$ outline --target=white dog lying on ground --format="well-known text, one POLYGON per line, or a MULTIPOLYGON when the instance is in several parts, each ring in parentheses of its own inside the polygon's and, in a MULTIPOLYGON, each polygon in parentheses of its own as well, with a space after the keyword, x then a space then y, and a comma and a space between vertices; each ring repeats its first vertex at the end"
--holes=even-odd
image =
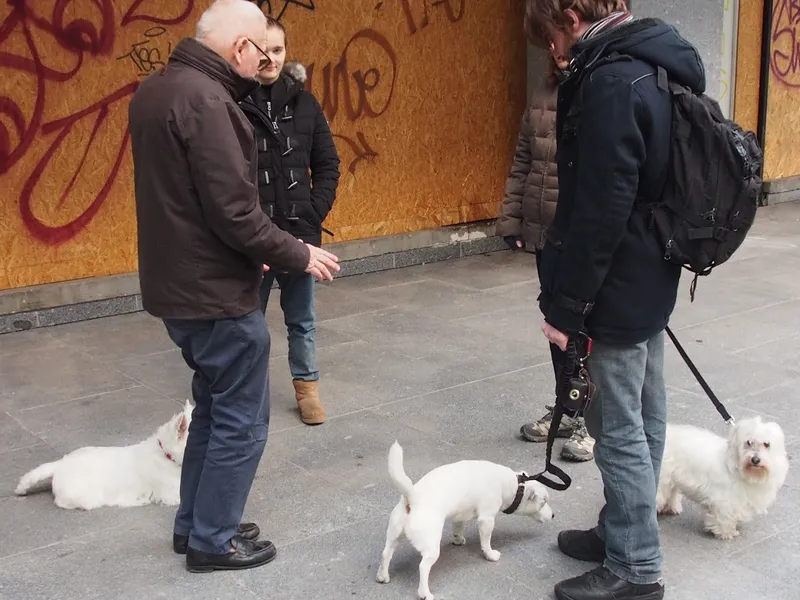
POLYGON ((390 582, 389 565, 400 537, 403 533, 420 555, 418 597, 424 600, 434 600, 429 587, 429 571, 439 557, 444 523, 450 519, 453 524, 452 543, 459 546, 465 544, 464 531, 465 522, 477 519, 481 548, 487 560, 496 562, 502 554, 491 547, 491 538, 496 514, 500 511, 533 517, 542 523, 555 517, 548 503, 548 490, 536 481, 519 482, 525 473, 516 473, 510 468, 489 461, 466 460, 440 466, 430 471, 414 485, 404 471, 402 447, 396 441, 389 450, 388 465, 389 475, 402 497, 391 513, 386 535, 386 543, 376 578, 381 584, 390 582))
POLYGON ((682 494, 706 509, 705 530, 722 539, 731 539, 739 535, 738 526, 751 520, 756 515, 764 515, 773 503, 786 478, 789 465, 784 443, 784 433, 776 422, 763 422, 759 416, 737 422, 731 430, 727 439, 706 430, 687 425, 668 425, 663 461, 661 468, 657 499, 658 512, 664 514, 680 514, 682 510, 681 500, 682 494))
POLYGON ((187 399, 183 411, 175 415, 147 439, 137 444, 123 447, 82 447, 56 461, 44 464, 25 474, 21 479, 15 491, 16 495, 25 495, 40 484, 49 482, 57 506, 66 509, 80 509, 89 510, 105 506, 130 507, 151 504, 178 505, 180 501, 180 476, 189 425, 191 421, 192 406, 187 399))

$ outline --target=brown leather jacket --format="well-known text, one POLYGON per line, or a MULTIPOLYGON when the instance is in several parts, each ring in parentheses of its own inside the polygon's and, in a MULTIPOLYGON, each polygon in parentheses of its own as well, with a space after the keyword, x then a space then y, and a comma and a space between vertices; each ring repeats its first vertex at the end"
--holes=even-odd
POLYGON ((262 265, 292 272, 303 272, 309 263, 309 250, 303 243, 274 225, 260 207, 257 183, 257 152, 253 128, 236 104, 257 87, 257 81, 239 76, 225 60, 198 41, 187 37, 178 44, 165 67, 145 79, 130 102, 129 119, 133 158, 138 232, 139 274, 144 310, 159 318, 217 319, 237 317, 259 309, 258 287, 262 279, 262 265))
POLYGON ((542 85, 533 93, 530 104, 523 116, 512 168, 505 185, 504 195, 496 225, 496 234, 503 237, 510 236, 523 239, 528 251, 541 250, 544 244, 545 234, 554 217, 558 195, 558 178, 555 158, 556 146, 555 124, 558 82, 552 73, 545 76, 542 85))

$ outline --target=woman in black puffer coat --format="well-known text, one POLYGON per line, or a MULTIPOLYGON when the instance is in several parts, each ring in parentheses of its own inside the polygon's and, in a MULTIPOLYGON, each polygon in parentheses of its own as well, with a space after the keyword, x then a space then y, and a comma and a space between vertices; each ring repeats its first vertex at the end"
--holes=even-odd
MULTIPOLYGON (((320 105, 313 95, 303 88, 306 77, 305 68, 298 63, 284 63, 286 54, 286 31, 279 22, 268 18, 267 46, 259 49, 264 56, 259 72, 260 88, 239 105, 254 126, 258 151, 258 181, 262 208, 276 225, 312 245, 321 246, 322 224, 334 204, 339 178, 339 159, 330 128, 320 105)), ((289 338, 289 364, 302 421, 310 425, 322 424, 325 419, 325 409, 319 398, 315 335, 314 278, 309 274, 293 275, 268 271, 264 276, 261 288, 261 306, 265 313, 272 285, 277 280, 281 293, 280 301, 289 338)))

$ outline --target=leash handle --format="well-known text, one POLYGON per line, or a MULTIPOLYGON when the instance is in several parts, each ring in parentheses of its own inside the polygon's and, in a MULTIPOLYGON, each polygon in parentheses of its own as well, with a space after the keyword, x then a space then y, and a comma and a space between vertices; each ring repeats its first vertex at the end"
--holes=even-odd
POLYGON ((691 360, 681 344, 678 341, 671 329, 667 326, 665 330, 684 361, 719 413, 729 426, 735 423, 734 418, 728 412, 724 406, 714 393, 697 368, 691 360))

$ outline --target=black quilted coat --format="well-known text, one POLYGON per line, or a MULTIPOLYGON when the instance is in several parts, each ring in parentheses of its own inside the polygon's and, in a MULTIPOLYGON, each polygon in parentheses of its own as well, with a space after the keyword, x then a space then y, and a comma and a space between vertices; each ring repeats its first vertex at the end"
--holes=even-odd
POLYGON ((309 244, 321 245, 322 225, 334 203, 339 179, 339 159, 329 125, 320 105, 313 95, 304 89, 306 75, 305 68, 298 63, 287 63, 278 81, 269 86, 262 86, 239 105, 255 128, 258 156, 259 192, 263 209, 276 225, 309 244))

